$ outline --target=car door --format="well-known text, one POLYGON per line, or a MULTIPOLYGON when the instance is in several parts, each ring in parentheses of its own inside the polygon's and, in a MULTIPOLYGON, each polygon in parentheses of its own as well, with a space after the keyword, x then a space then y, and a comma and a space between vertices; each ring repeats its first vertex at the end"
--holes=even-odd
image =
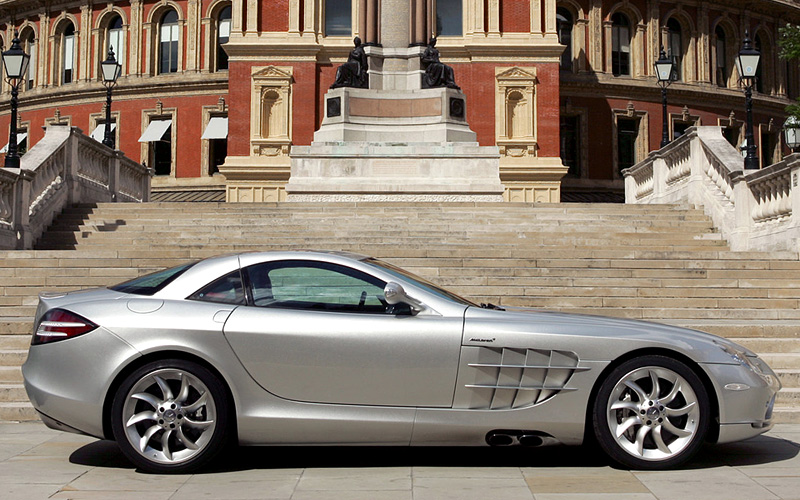
POLYGON ((224 328, 225 336, 249 373, 264 389, 280 397, 295 401, 342 404, 418 407, 448 407, 452 406, 464 316, 448 317, 436 314, 412 314, 409 308, 393 308, 382 298, 385 282, 371 275, 343 265, 319 261, 293 260, 257 264, 243 269, 252 294, 250 305, 237 308, 228 319, 224 328))

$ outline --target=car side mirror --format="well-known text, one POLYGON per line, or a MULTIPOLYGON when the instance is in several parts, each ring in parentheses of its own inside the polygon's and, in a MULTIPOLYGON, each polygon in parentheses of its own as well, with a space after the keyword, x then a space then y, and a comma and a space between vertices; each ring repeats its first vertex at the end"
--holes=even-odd
POLYGON ((413 312, 419 312, 426 309, 425 305, 420 301, 409 296, 401 285, 395 282, 388 282, 384 289, 384 296, 387 303, 391 305, 406 304, 410 306, 413 312))

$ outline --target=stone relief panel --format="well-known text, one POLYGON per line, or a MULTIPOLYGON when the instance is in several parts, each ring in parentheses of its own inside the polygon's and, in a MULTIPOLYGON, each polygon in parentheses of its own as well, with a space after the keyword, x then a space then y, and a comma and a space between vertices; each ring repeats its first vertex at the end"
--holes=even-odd
POLYGON ((536 86, 538 82, 536 75, 536 68, 511 67, 513 68, 496 68, 496 98, 495 102, 496 132, 496 140, 502 156, 519 158, 529 156, 536 156, 537 145, 536 132, 536 116, 537 112, 536 95, 536 86))
POLYGON ((251 105, 251 156, 288 156, 291 143, 292 116, 291 89, 293 81, 291 67, 266 66, 268 67, 254 67, 251 74, 252 78, 251 105))

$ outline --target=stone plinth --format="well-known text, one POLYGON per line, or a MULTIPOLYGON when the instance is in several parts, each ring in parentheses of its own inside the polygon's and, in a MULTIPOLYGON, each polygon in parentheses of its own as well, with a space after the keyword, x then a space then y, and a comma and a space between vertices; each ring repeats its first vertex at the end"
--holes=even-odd
POLYGON ((388 142, 419 143, 476 142, 476 134, 470 130, 466 120, 466 98, 460 90, 442 88, 410 90, 405 91, 344 88, 329 90, 325 97, 325 116, 320 128, 314 135, 314 142, 388 142))
POLYGON ((292 149, 291 177, 286 187, 288 201, 502 201, 503 186, 500 182, 498 166, 499 153, 496 147, 482 147, 475 143, 451 143, 445 144, 423 143, 373 143, 352 141, 345 143, 331 143, 315 142, 310 146, 297 146, 292 149))

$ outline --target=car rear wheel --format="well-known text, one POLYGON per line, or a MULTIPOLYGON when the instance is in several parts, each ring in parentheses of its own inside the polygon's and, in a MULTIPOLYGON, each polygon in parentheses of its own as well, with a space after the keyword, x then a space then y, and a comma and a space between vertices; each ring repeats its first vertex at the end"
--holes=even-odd
POLYGON ((612 371, 602 384, 595 401, 593 419, 595 435, 600 445, 613 460, 624 466, 637 469, 658 469, 674 467, 690 459, 702 446, 710 424, 710 408, 709 397, 702 382, 692 369, 677 360, 662 356, 651 355, 633 359, 623 363, 612 371))
POLYGON ((173 359, 153 362, 143 366, 128 376, 118 389, 112 404, 112 426, 115 438, 126 457, 143 470, 160 473, 174 473, 191 471, 201 467, 213 459, 223 447, 227 439, 229 407, 224 387, 218 378, 203 366, 186 360, 173 359))

